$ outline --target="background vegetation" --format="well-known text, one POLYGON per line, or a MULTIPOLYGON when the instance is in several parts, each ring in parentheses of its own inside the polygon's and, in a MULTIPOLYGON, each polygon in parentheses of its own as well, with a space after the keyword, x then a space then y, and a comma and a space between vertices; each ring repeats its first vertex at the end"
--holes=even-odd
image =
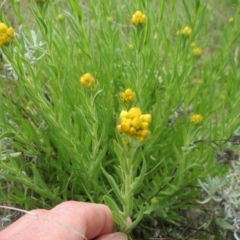
MULTIPOLYGON (((124 223, 128 214, 135 222, 129 229, 135 229, 135 238, 143 234, 147 237, 156 233, 156 229, 162 229, 160 222, 164 221, 179 227, 175 238, 182 238, 185 233, 182 229, 188 229, 189 211, 204 208, 198 201, 205 199, 197 180, 203 181, 208 175, 224 178, 228 171, 228 161, 220 165, 215 156, 228 146, 235 153, 239 148, 232 139, 239 130, 239 108, 240 104, 239 91, 239 1, 136 1, 74 1, 48 1, 44 4, 38 4, 34 1, 9 1, 1 2, 0 21, 15 29, 16 39, 2 48, 3 58, 1 64, 0 87, 0 149, 1 153, 0 170, 1 202, 26 209, 39 208, 50 208, 63 201, 73 200, 108 203, 120 228, 126 231, 124 223), (116 130, 121 110, 127 111, 133 107, 139 107, 144 114, 149 113, 153 119, 149 127, 151 134, 143 144, 116 130), (131 18, 138 9, 148 17, 144 25, 136 27, 131 24, 131 18), (83 87, 78 80, 87 72, 91 73, 96 83, 90 88, 83 87), (130 87, 136 95, 134 101, 130 103, 123 102, 120 94, 130 87), (190 120, 193 114, 200 114, 204 120, 198 124, 190 120), (184 34, 183 29, 187 26, 192 30, 190 35, 184 34), (142 220, 144 233, 137 228, 142 220), (195 48, 201 48, 201 53, 196 56, 195 48), (147 221, 152 227, 147 228, 147 221)), ((203 226, 192 226, 195 230, 204 229, 201 236, 215 239, 224 235, 224 231, 211 231, 213 219, 203 226)))

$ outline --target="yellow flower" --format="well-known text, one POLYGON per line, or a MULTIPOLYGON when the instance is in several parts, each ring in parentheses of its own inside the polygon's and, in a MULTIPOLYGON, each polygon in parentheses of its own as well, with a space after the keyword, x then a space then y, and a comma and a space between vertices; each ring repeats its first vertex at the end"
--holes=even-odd
POLYGON ((123 110, 122 110, 120 114, 120 118, 122 119, 127 117, 128 113, 127 111, 123 110))
POLYGON ((157 204, 158 203, 158 199, 155 197, 154 196, 151 200, 152 205, 153 204, 157 204))
POLYGON ((132 121, 132 126, 136 128, 137 129, 139 129, 141 127, 142 123, 141 119, 139 118, 141 117, 135 117, 132 121))
POLYGON ((141 108, 134 107, 132 108, 128 111, 128 115, 127 116, 128 118, 132 118, 132 119, 136 117, 140 117, 142 113, 140 109, 141 108))
POLYGON ((195 42, 192 42, 191 45, 192 48, 195 48, 197 46, 195 42))
POLYGON ((202 122, 203 118, 200 114, 196 114, 192 115, 190 121, 192 122, 190 123, 196 124, 200 124, 202 122))
POLYGON ((131 50, 132 49, 134 48, 133 44, 129 43, 131 44, 128 44, 128 46, 131 50))
POLYGON ((6 32, 6 33, 10 38, 14 38, 15 37, 15 33, 13 28, 11 27, 9 27, 6 32))
POLYGON ((121 124, 121 130, 126 133, 129 131, 130 127, 130 125, 128 123, 124 122, 121 124))
POLYGON ((152 118, 151 114, 143 114, 145 115, 141 115, 141 118, 143 122, 151 123, 152 119, 152 118))
POLYGON ((202 49, 198 47, 197 47, 193 49, 193 55, 196 56, 200 56, 202 53, 202 49))
POLYGON ((143 130, 140 132, 140 136, 145 138, 148 137, 149 133, 149 131, 147 130, 143 130))
POLYGON ((229 21, 231 24, 234 20, 234 18, 232 17, 231 18, 230 16, 229 21))
POLYGON ((110 16, 107 17, 107 22, 111 23, 112 21, 113 23, 113 18, 110 16))
POLYGON ((4 23, 0 22, 0 47, 6 45, 12 41, 15 36, 14 29, 11 27, 7 28, 9 27, 4 23))
POLYGON ((1 22, 0 23, 0 35, 3 34, 5 34, 6 33, 8 29, 7 25, 1 22))
POLYGON ((145 23, 146 19, 146 15, 144 15, 141 11, 137 10, 139 11, 136 11, 134 15, 132 16, 131 23, 136 26, 143 25, 145 23))
POLYGON ((122 132, 128 135, 133 137, 139 141, 144 142, 149 135, 150 133, 148 129, 149 127, 149 123, 151 122, 152 118, 150 114, 144 114, 142 115, 141 109, 137 107, 133 107, 128 111, 122 110, 120 114, 120 118, 121 122, 117 125, 116 129, 120 132, 122 132))
POLYGON ((57 16, 57 19, 58 21, 62 21, 64 19, 64 15, 60 14, 57 16))
POLYGON ((91 74, 89 73, 84 74, 82 77, 81 76, 79 80, 81 85, 87 87, 92 87, 95 82, 95 80, 91 74))
POLYGON ((129 131, 130 135, 135 135, 137 131, 136 132, 136 128, 132 127, 131 127, 129 131))
POLYGON ((149 123, 147 122, 142 122, 141 127, 141 129, 145 130, 149 128, 149 123))
POLYGON ((186 36, 190 36, 192 32, 192 30, 189 26, 185 26, 181 31, 182 34, 186 36))
POLYGON ((128 103, 132 102, 133 101, 135 97, 135 93, 129 88, 124 91, 126 92, 121 93, 121 98, 123 102, 128 103))

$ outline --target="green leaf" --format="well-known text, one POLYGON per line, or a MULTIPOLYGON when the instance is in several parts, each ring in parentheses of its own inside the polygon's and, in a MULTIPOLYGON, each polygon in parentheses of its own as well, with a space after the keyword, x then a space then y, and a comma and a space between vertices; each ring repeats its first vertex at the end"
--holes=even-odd
POLYGON ((5 133, 4 131, 4 133, 0 135, 0 139, 3 139, 7 137, 12 137, 15 135, 11 132, 6 131, 5 133))
POLYGON ((112 212, 112 215, 115 221, 120 227, 121 231, 124 227, 125 225, 126 227, 126 223, 125 219, 124 219, 122 214, 118 212, 116 213, 117 212, 112 212))
POLYGON ((39 185, 46 190, 49 191, 48 187, 45 182, 42 178, 35 164, 32 164, 32 170, 34 174, 34 183, 37 185, 39 185))
POLYGON ((115 193, 119 200, 122 204, 124 203, 124 199, 123 198, 120 190, 119 187, 118 187, 116 182, 112 176, 110 175, 102 168, 102 170, 108 181, 113 189, 114 193, 115 193))
POLYGON ((186 11, 189 22, 191 23, 191 13, 188 5, 186 1, 187 0, 182 0, 185 10, 186 11))
POLYGON ((92 104, 94 104, 95 101, 98 96, 101 92, 103 92, 104 89, 99 89, 101 90, 98 90, 95 94, 93 98, 93 100, 92 104))
POLYGON ((218 217, 215 221, 217 225, 224 229, 230 230, 234 230, 234 226, 233 226, 223 219, 219 218, 218 217))
POLYGON ((144 155, 142 155, 143 157, 143 161, 142 161, 143 163, 139 177, 137 177, 134 181, 131 186, 131 194, 134 194, 134 192, 138 187, 139 186, 142 184, 143 179, 144 179, 147 168, 146 161, 144 157, 144 155))
POLYGON ((136 220, 133 221, 132 224, 124 229, 124 232, 128 232, 135 228, 142 219, 144 214, 144 209, 142 205, 138 213, 136 220))
POLYGON ((89 134, 90 133, 93 137, 93 133, 89 123, 86 118, 84 113, 83 112, 79 107, 78 110, 81 116, 81 120, 84 122, 84 126, 85 126, 89 134))
POLYGON ((106 203, 110 209, 114 212, 120 212, 120 210, 116 203, 115 202, 112 198, 106 195, 104 197, 105 204, 106 203))

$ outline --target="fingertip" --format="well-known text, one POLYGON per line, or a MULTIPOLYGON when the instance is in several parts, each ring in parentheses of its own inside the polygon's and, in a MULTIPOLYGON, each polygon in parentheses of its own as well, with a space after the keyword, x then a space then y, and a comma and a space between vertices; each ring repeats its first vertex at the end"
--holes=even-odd
POLYGON ((117 233, 108 234, 100 237, 95 240, 128 240, 128 239, 127 235, 121 232, 117 232, 117 233))

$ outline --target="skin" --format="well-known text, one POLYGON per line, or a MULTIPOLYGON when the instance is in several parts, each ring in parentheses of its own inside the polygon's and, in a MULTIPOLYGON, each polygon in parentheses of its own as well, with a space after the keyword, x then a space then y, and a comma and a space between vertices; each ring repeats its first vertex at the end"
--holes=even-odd
POLYGON ((127 236, 123 233, 113 233, 114 221, 110 210, 106 205, 100 204, 87 203, 72 201, 68 201, 60 204, 50 210, 39 209, 31 211, 27 214, 2 231, 0 234, 0 240, 51 240, 88 240, 92 239, 97 240, 127 240, 127 236))

